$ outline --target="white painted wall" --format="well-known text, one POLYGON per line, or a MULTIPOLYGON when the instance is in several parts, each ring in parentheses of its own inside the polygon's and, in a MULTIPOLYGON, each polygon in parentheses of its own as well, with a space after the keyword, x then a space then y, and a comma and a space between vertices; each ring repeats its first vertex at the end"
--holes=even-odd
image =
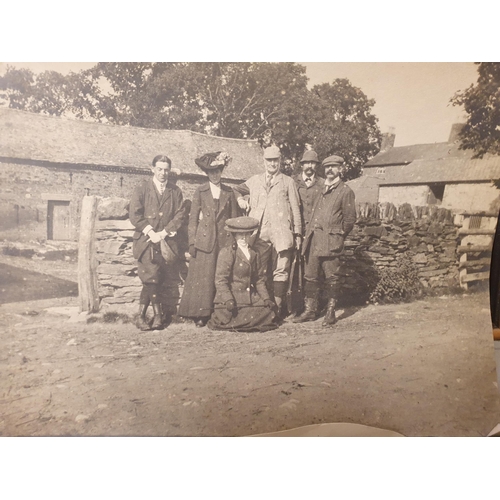
POLYGON ((500 190, 495 187, 491 182, 486 182, 482 183, 464 184, 459 183, 455 184, 447 184, 444 191, 443 200, 441 207, 454 210, 479 211, 486 211, 497 210, 500 206, 500 190))
POLYGON ((379 186, 379 203, 389 202, 397 206, 407 203, 416 206, 423 206, 427 204, 429 189, 428 185, 412 185, 408 186, 379 186))

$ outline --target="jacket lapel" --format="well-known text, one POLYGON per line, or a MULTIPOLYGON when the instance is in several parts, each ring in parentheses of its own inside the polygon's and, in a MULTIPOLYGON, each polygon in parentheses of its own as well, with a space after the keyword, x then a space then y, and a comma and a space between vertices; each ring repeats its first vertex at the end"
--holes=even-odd
POLYGON ((148 189, 150 193, 150 199, 157 203, 156 204, 157 208, 159 208, 160 207, 161 199, 160 195, 152 179, 151 178, 148 184, 148 189))
POLYGON ((239 259, 240 263, 244 263, 248 268, 251 264, 252 254, 250 249, 250 262, 243 253, 241 249, 238 246, 236 254, 238 259, 239 259))
POLYGON ((284 175, 278 172, 273 178, 271 184, 271 188, 273 187, 281 181, 281 176, 284 175))
POLYGON ((215 217, 213 199, 211 192, 209 182, 200 187, 200 194, 202 211, 204 212, 204 216, 206 215, 211 219, 213 214, 215 217))
POLYGON ((168 181, 165 189, 161 198, 155 187, 153 186, 154 187, 156 192, 157 192, 158 198, 160 198, 159 205, 160 210, 165 203, 165 202, 171 198, 171 190, 169 187, 168 181))
POLYGON ((221 184, 221 190, 219 202, 219 209, 217 215, 217 220, 219 220, 220 216, 224 213, 224 209, 230 198, 230 192, 226 190, 225 186, 221 184))

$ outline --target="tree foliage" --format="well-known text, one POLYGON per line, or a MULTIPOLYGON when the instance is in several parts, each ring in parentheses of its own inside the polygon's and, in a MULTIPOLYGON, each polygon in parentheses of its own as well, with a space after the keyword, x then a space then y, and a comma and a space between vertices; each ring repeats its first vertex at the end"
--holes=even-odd
POLYGON ((343 156, 348 166, 346 178, 359 176, 363 164, 379 151, 380 135, 376 117, 370 112, 375 102, 344 78, 308 89, 304 66, 294 63, 229 63, 99 63, 91 69, 65 76, 53 71, 35 75, 29 70, 8 67, 4 76, 0 78, 0 89, 6 92, 9 107, 58 116, 64 115, 113 124, 166 129, 187 129, 224 137, 258 139, 263 146, 273 142, 280 146, 286 159, 297 164, 307 144, 315 148, 321 159, 334 153, 343 156))
POLYGON ((500 62, 483 62, 478 64, 478 80, 476 84, 456 94, 451 101, 454 105, 462 105, 468 115, 467 121, 460 134, 461 144, 461 149, 473 149, 476 157, 481 158, 485 153, 500 154, 500 62))

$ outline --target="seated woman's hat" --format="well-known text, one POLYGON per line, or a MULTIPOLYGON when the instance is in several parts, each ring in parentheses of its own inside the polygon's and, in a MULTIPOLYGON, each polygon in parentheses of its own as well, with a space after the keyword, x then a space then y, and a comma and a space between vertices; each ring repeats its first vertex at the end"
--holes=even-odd
POLYGON ((199 158, 195 159, 195 164, 203 170, 214 170, 222 167, 226 167, 231 160, 231 158, 227 152, 217 151, 219 152, 207 153, 199 158))
POLYGON ((254 218, 246 216, 242 216, 240 217, 232 218, 225 220, 225 230, 229 232, 252 232, 259 227, 259 221, 254 218))

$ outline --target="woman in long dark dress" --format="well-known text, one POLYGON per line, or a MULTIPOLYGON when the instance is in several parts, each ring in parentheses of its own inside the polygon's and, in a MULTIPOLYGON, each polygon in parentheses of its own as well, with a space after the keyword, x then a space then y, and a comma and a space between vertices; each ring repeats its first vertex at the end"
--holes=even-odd
POLYGON ((188 272, 179 308, 179 315, 185 317, 194 319, 196 326, 201 327, 205 325, 213 310, 213 302, 215 294, 215 276, 217 257, 221 248, 232 244, 232 235, 224 229, 226 219, 239 215, 239 210, 233 190, 227 186, 221 183, 222 172, 231 160, 227 153, 223 152, 206 153, 195 161, 199 168, 205 172, 208 177, 208 182, 197 188, 193 196, 188 227, 189 250, 190 256, 188 272))
POLYGON ((216 289, 216 295, 214 303, 214 311, 207 325, 212 330, 228 330, 240 332, 265 331, 277 328, 276 306, 269 296, 266 286, 266 277, 265 272, 260 263, 258 254, 249 245, 252 234, 259 226, 259 220, 248 217, 240 217, 226 220, 226 229, 234 234, 234 242, 232 246, 221 249, 218 259, 215 279, 216 289))

